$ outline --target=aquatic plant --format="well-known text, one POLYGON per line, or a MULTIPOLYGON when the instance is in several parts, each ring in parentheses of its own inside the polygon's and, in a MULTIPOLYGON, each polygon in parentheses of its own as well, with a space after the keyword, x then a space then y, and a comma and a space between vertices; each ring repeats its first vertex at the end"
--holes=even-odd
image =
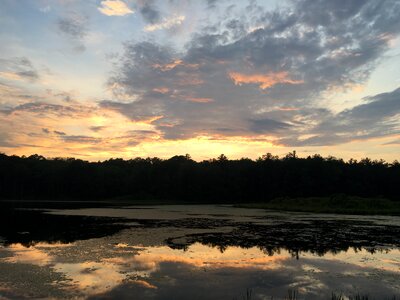
POLYGON ((289 289, 287 293, 287 297, 286 295, 285 300, 296 300, 298 296, 298 294, 297 290, 293 290, 289 289))
POLYGON ((333 292, 332 293, 331 300, 344 300, 343 294, 341 292, 339 295, 333 292))

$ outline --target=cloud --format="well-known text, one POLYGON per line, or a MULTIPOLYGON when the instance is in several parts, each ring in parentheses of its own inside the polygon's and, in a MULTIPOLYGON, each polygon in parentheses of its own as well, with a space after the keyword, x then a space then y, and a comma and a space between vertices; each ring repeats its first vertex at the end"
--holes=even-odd
POLYGON ((396 139, 398 140, 393 140, 383 144, 384 145, 400 145, 400 139, 396 139))
MULTIPOLYGON (((133 147, 138 145, 143 142, 157 139, 157 132, 150 130, 132 130, 125 132, 121 135, 110 137, 96 137, 88 135, 69 135, 64 133, 57 135, 59 139, 64 142, 73 145, 79 145, 83 144, 90 145, 94 145, 106 151, 120 150, 120 151, 127 147, 133 147)), ((95 150, 97 149, 93 148, 95 150)))
POLYGON ((236 72, 230 72, 229 77, 233 80, 236 85, 248 84, 252 83, 253 84, 258 84, 261 89, 267 89, 271 87, 276 84, 282 83, 291 84, 299 84, 305 82, 301 80, 294 80, 289 78, 287 72, 282 72, 266 74, 254 74, 248 75, 236 72))
MULTIPOLYGON (((53 94, 55 97, 58 97, 62 99, 63 101, 67 102, 71 102, 75 101, 73 99, 73 95, 71 93, 67 92, 61 92, 53 94)), ((51 95, 52 93, 52 91, 48 91, 50 92, 51 95)))
POLYGON ((84 117, 93 112, 93 107, 75 104, 73 105, 65 105, 55 104, 43 102, 27 102, 10 108, 5 108, 0 111, 2 113, 8 115, 22 112, 26 112, 30 113, 43 115, 50 114, 62 117, 69 116, 80 117, 84 117))
POLYGON ((104 0, 106 1, 101 1, 101 7, 98 7, 98 10, 103 14, 104 14, 108 16, 123 16, 128 14, 132 14, 135 12, 129 8, 125 2, 118 0, 104 0))
POLYGON ((4 132, 0 132, 0 147, 5 148, 13 148, 19 146, 17 145, 11 141, 10 142, 10 138, 9 134, 8 134, 4 132))
POLYGON ((88 19, 77 14, 71 14, 70 16, 57 19, 57 26, 59 31, 72 43, 73 49, 77 52, 83 52, 86 48, 84 44, 84 38, 88 35, 88 31, 87 27, 88 19))
POLYGON ((150 24, 146 26, 145 26, 144 30, 150 32, 158 30, 167 29, 181 25, 185 20, 185 16, 181 15, 177 16, 173 16, 169 18, 164 18, 158 23, 150 24))
MULTIPOLYGON (((273 138, 277 144, 290 145, 328 145, 347 142, 353 138, 366 139, 395 133, 398 125, 394 113, 398 109, 392 97, 397 97, 397 92, 373 96, 364 100, 363 104, 335 114, 327 107, 323 107, 322 100, 327 93, 338 88, 345 90, 365 83, 390 46, 390 40, 398 36, 400 32, 400 19, 395 16, 400 14, 400 3, 390 0, 379 4, 375 1, 354 1, 348 2, 299 0, 289 6, 267 11, 252 2, 242 13, 229 15, 204 27, 192 36, 183 48, 177 49, 151 41, 137 42, 127 42, 120 61, 109 80, 109 87, 114 90, 114 99, 100 102, 102 108, 118 112, 132 120, 150 123, 159 131, 164 139, 188 139, 199 136, 222 137, 273 138)), ((164 28, 159 22, 148 25, 153 30, 164 28)))
POLYGON ((58 27, 61 32, 66 35, 67 35, 72 38, 76 38, 79 39, 84 37, 87 33, 83 20, 79 18, 62 18, 58 20, 58 27))
POLYGON ((200 97, 190 97, 190 96, 186 98, 188 102, 189 101, 197 103, 208 103, 214 101, 212 98, 200 97))
POLYGON ((107 127, 104 126, 91 126, 89 129, 95 132, 97 132, 101 131, 107 127))
POLYGON ((51 6, 47 5, 48 6, 45 6, 38 9, 43 13, 47 13, 51 11, 52 10, 51 6))
POLYGON ((251 130, 256 133, 269 133, 278 131, 286 129, 287 129, 292 126, 291 125, 286 123, 277 121, 270 119, 260 119, 256 120, 249 120, 251 124, 250 129, 251 130))
POLYGON ((206 0, 207 4, 207 8, 210 9, 215 9, 217 6, 217 2, 219 1, 215 0, 206 0))
POLYGON ((361 104, 336 114, 330 113, 320 116, 317 124, 307 131, 314 136, 302 140, 295 136, 281 139, 280 143, 288 145, 300 146, 307 145, 318 146, 339 144, 355 140, 363 140, 395 135, 400 133, 400 88, 387 93, 383 93, 365 98, 366 103, 361 104))
POLYGON ((0 77, 4 79, 15 81, 20 81, 20 80, 33 82, 37 81, 40 77, 37 70, 29 59, 25 57, 15 57, 8 59, 0 59, 0 77))
MULTIPOLYGON (((47 135, 54 134, 57 136, 65 136, 66 134, 65 132, 56 130, 51 131, 50 129, 46 128, 42 128, 42 132, 47 135)), ((38 134, 32 134, 35 136, 38 134)))
POLYGON ((102 142, 103 141, 99 138, 91 137, 92 136, 76 135, 60 135, 60 138, 65 142, 69 143, 88 144, 97 144, 102 142))
POLYGON ((168 71, 173 69, 177 67, 178 66, 182 66, 190 68, 194 68, 194 69, 199 67, 199 64, 185 64, 181 59, 177 59, 169 63, 163 64, 154 64, 153 67, 162 71, 168 71))
POLYGON ((67 134, 64 132, 55 130, 54 132, 53 130, 54 134, 55 134, 59 136, 64 136, 67 134))
POLYGON ((155 6, 153 0, 139 0, 138 3, 139 7, 139 11, 141 14, 143 18, 147 23, 154 24, 160 22, 161 18, 161 15, 159 11, 155 6))

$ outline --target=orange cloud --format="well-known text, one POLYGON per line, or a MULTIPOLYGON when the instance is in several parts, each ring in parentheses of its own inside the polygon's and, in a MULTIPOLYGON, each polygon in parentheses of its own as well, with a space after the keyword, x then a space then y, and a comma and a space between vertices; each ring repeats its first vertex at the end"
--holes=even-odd
POLYGON ((161 87, 157 88, 154 88, 153 91, 156 92, 163 94, 167 94, 170 90, 166 87, 161 87))
POLYGON ((264 74, 257 74, 249 75, 236 72, 231 72, 227 75, 234 81, 235 85, 250 84, 258 84, 261 89, 266 89, 271 87, 279 83, 299 84, 304 82, 301 80, 294 80, 289 78, 287 72, 283 72, 264 74))
POLYGON ((207 103, 215 101, 211 98, 199 97, 188 97, 185 99, 191 102, 202 103, 207 103))
POLYGON ((21 76, 15 73, 11 72, 0 72, 0 77, 1 77, 7 80, 19 80, 17 81, 24 79, 21 76))
POLYGON ((178 66, 183 66, 187 68, 194 69, 199 67, 199 64, 188 64, 184 63, 181 59, 177 59, 167 64, 156 64, 152 65, 153 68, 162 70, 163 71, 168 71, 173 69, 178 66))
POLYGON ((158 116, 151 117, 148 119, 144 120, 140 122, 137 123, 140 123, 150 124, 158 120, 163 118, 165 116, 162 115, 158 116))
POLYGON ((167 64, 155 64, 154 63, 153 68, 159 69, 163 71, 168 71, 175 68, 176 66, 184 64, 183 63, 183 61, 179 59, 177 59, 167 64))
POLYGON ((294 111, 299 110, 299 108, 293 107, 278 107, 277 110, 282 111, 294 111))
POLYGON ((98 8, 99 11, 104 14, 108 16, 121 16, 134 13, 134 11, 129 8, 123 1, 117 0, 106 0, 101 2, 101 7, 98 8))

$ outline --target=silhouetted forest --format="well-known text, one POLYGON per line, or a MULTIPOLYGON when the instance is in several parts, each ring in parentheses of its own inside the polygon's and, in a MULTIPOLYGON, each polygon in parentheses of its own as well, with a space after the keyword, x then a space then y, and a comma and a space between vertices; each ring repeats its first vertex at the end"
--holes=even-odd
POLYGON ((0 199, 55 200, 95 200, 108 199, 169 200, 200 203, 241 202, 258 202, 280 197, 294 197, 327 196, 342 194, 364 197, 381 197, 400 200, 400 162, 388 163, 382 160, 377 161, 366 158, 359 161, 353 160, 346 161, 332 157, 325 158, 318 155, 301 158, 297 157, 295 151, 281 158, 268 153, 256 160, 245 158, 229 161, 225 155, 220 155, 218 158, 199 162, 192 160, 190 156, 176 156, 165 160, 157 158, 111 159, 101 162, 90 162, 72 158, 57 158, 47 159, 39 154, 27 157, 9 156, 0 153, 0 199))

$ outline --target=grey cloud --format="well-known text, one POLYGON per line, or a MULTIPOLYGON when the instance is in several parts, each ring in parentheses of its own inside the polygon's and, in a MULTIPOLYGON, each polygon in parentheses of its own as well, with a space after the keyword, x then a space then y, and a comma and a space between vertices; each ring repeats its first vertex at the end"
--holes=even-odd
POLYGON ((297 135, 291 137, 287 137, 279 139, 276 140, 275 143, 280 144, 286 146, 302 147, 303 146, 325 146, 339 144, 348 141, 348 139, 346 139, 333 133, 334 134, 324 135, 317 135, 306 139, 300 140, 297 135))
MULTIPOLYGON (((54 134, 58 136, 63 136, 67 134, 61 131, 56 131, 58 130, 51 131, 50 129, 46 128, 42 128, 42 133, 46 134, 44 135, 49 135, 54 134)), ((28 135, 32 137, 38 137, 42 136, 42 134, 34 133, 29 133, 28 135)))
POLYGON ((34 70, 30 70, 28 71, 23 71, 17 72, 18 75, 22 77, 33 79, 37 79, 38 77, 38 75, 36 71, 34 70))
POLYGON ((106 138, 102 138, 84 135, 75 135, 59 134, 59 138, 63 141, 67 143, 76 143, 89 144, 96 145, 101 144, 103 148, 108 149, 119 150, 129 146, 131 147, 139 144, 146 140, 154 139, 157 132, 149 130, 134 130, 130 131, 126 131, 123 135, 105 139, 106 138))
POLYGON ((75 112, 76 111, 74 108, 60 105, 40 102, 30 102, 28 103, 22 104, 17 106, 13 108, 2 110, 3 113, 9 114, 17 112, 22 111, 37 113, 44 113, 48 112, 60 114, 71 114, 75 112))
POLYGON ((0 132, 0 147, 9 148, 13 148, 17 146, 15 144, 10 142, 10 136, 6 133, 4 132, 0 132))
POLYGON ((301 19, 307 24, 314 26, 322 25, 323 26, 329 26, 330 32, 334 33, 347 29, 350 35, 359 34, 362 32, 353 31, 349 26, 351 23, 360 27, 366 25, 361 31, 367 33, 373 31, 391 33, 398 33, 400 21, 398 17, 398 13, 400 8, 400 3, 395 0, 374 1, 356 0, 349 1, 343 0, 336 1, 312 0, 302 0, 298 1, 293 1, 297 8, 308 7, 302 10, 301 19))
POLYGON ((64 136, 67 134, 64 132, 55 130, 54 132, 53 130, 54 134, 55 134, 59 136, 64 136))
POLYGON ((349 1, 343 0, 336 1, 310 0, 302 0, 298 1, 293 1, 297 7, 306 7, 308 10, 303 10, 302 14, 302 18, 308 23, 314 25, 327 25, 333 22, 343 20, 345 21, 349 18, 353 17, 359 13, 363 6, 367 5, 368 1, 362 0, 353 0, 349 1), (314 12, 318 12, 318 14, 314 14, 314 12))
POLYGON ((26 102, 28 103, 21 104, 14 107, 0 110, 0 113, 7 114, 22 112, 34 113, 39 114, 53 114, 59 116, 76 116, 74 117, 84 116, 92 111, 92 108, 81 105, 64 105, 54 104, 42 102, 26 102))
POLYGON ((149 104, 144 101, 128 103, 121 103, 113 101, 102 101, 100 104, 101 107, 119 112, 124 112, 124 115, 135 121, 145 121, 154 117, 157 117, 163 110, 161 106, 156 103, 152 103, 152 105, 146 105, 149 104))
POLYGON ((27 136, 32 137, 41 137, 42 135, 43 134, 39 134, 35 132, 29 132, 31 133, 26 133, 27 136))
POLYGON ((26 100, 26 99, 31 100, 38 98, 40 98, 33 95, 21 94, 18 95, 16 95, 16 98, 20 98, 26 100))
POLYGON ((55 91, 51 89, 46 89, 46 92, 50 98, 51 97, 62 99, 61 100, 66 102, 69 103, 75 102, 74 98, 72 93, 63 91, 55 91))
POLYGON ((392 92, 384 93, 369 97, 365 99, 367 102, 345 110, 337 114, 330 114, 324 118, 320 118, 319 123, 307 133, 316 135, 300 141, 297 137, 292 137, 281 139, 280 143, 297 146, 310 145, 317 146, 326 145, 330 145, 348 142, 352 140, 361 140, 370 138, 388 136, 400 133, 400 123, 398 117, 400 113, 400 87, 392 92))
POLYGON ((155 135, 153 134, 157 134, 157 132, 152 130, 133 130, 126 132, 131 136, 141 137, 155 135))
POLYGON ((148 130, 132 130, 127 132, 126 133, 126 134, 117 138, 118 140, 122 140, 125 145, 128 146, 135 146, 145 141, 157 139, 157 137, 158 133, 156 131, 148 130))
POLYGON ((209 9, 215 9, 217 7, 217 3, 219 3, 223 1, 221 0, 206 0, 208 10, 209 9))
POLYGON ((364 121, 376 122, 389 117, 394 116, 400 112, 400 88, 398 88, 391 92, 383 93, 373 96, 367 97, 368 103, 362 104, 348 110, 346 110, 339 115, 339 119, 340 118, 364 121))
POLYGON ((383 144, 381 145, 400 145, 400 139, 396 139, 398 140, 394 140, 383 144))
POLYGON ((89 136, 79 135, 63 135, 59 137, 65 142, 69 142, 87 144, 97 144, 101 142, 101 139, 89 136))
POLYGON ((248 7, 249 16, 244 15, 219 21, 215 26, 211 24, 193 36, 181 52, 153 42, 126 43, 121 62, 108 82, 110 87, 114 87, 115 99, 100 102, 101 107, 117 111, 135 121, 150 121, 165 139, 185 139, 200 135, 213 135, 238 136, 275 135, 278 141, 289 145, 304 144, 329 144, 348 141, 354 129, 361 130, 367 116, 372 114, 378 129, 358 134, 361 139, 393 133, 395 126, 391 122, 387 109, 397 107, 394 99, 390 100, 388 95, 372 99, 367 103, 336 115, 329 111, 312 108, 319 102, 323 92, 336 87, 349 86, 365 82, 387 49, 389 39, 400 33, 400 19, 393 16, 400 15, 400 4, 393 0, 381 2, 373 1, 313 1, 303 0, 294 3, 293 7, 266 12, 254 3, 248 7), (294 107, 294 111, 266 110, 277 105, 294 107), (246 79, 235 83, 231 76, 234 71, 246 79), (314 135, 310 139, 299 140, 299 135, 314 135), (276 78, 278 73, 281 79, 269 85, 268 80, 276 78), (265 79, 265 89, 261 88, 265 79), (381 107, 384 102, 388 107, 381 107), (128 102, 130 96, 133 100, 128 102))
POLYGON ((28 147, 40 147, 42 146, 29 144, 21 143, 17 143, 14 141, 12 136, 8 133, 4 132, 0 132, 0 148, 9 148, 28 147))
POLYGON ((139 7, 139 11, 141 14, 144 20, 149 23, 152 24, 158 23, 161 19, 161 15, 155 4, 153 0, 142 0, 138 2, 139 7))
POLYGON ((25 57, 13 57, 15 58, 4 59, 0 59, 0 71, 3 72, 10 72, 18 76, 19 77, 29 81, 35 81, 39 79, 39 74, 37 70, 29 59, 25 57))
POLYGON ((106 128, 105 126, 91 126, 89 129, 95 132, 98 132, 106 128))
POLYGON ((391 92, 379 94, 368 98, 367 97, 368 103, 358 105, 350 109, 345 110, 327 120, 324 120, 315 130, 328 132, 333 131, 343 134, 350 133, 350 137, 357 138, 357 134, 361 137, 365 137, 385 135, 397 133, 399 124, 398 119, 394 120, 390 119, 400 113, 400 88, 399 88, 391 92), (356 132, 362 132, 359 134, 356 132))
POLYGON ((72 44, 73 49, 77 52, 83 52, 86 48, 84 44, 84 39, 87 35, 88 31, 87 27, 88 19, 85 17, 83 17, 75 14, 70 16, 58 19, 57 24, 58 29, 72 44))
POLYGON ((71 97, 70 93, 64 92, 62 92, 54 95, 57 97, 61 97, 62 100, 66 102, 72 102, 73 100, 72 95, 71 97))
POLYGON ((58 20, 58 27, 61 32, 69 36, 70 37, 80 39, 87 35, 86 29, 84 24, 81 20, 74 18, 63 18, 58 20))
POLYGON ((286 129, 287 129, 292 126, 292 125, 282 122, 277 121, 270 119, 259 119, 257 120, 250 120, 248 121, 252 124, 250 126, 250 130, 256 133, 265 133, 263 132, 269 133, 279 131, 286 129))

